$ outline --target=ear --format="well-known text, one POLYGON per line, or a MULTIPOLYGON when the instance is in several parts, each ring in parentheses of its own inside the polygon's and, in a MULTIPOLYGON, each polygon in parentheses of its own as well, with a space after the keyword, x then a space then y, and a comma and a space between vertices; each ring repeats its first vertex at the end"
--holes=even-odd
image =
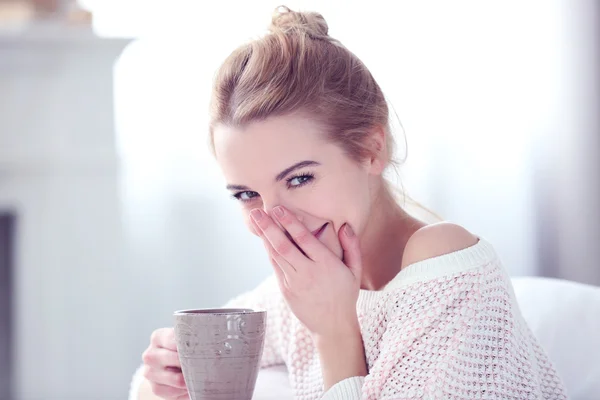
POLYGON ((381 126, 377 126, 372 129, 370 137, 371 152, 370 165, 370 172, 375 175, 378 175, 382 174, 386 167, 388 162, 387 145, 387 137, 385 129, 381 126))

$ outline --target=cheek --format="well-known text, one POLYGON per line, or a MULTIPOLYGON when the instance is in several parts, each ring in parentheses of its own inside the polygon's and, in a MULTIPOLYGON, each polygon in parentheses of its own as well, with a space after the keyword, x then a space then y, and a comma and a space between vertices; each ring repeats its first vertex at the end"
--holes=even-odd
POLYGON ((353 199, 344 201, 346 202, 339 201, 339 207, 333 212, 336 212, 335 216, 332 222, 334 223, 335 233, 339 238, 340 231, 346 223, 350 225, 355 232, 359 235, 363 232, 368 222, 371 209, 371 205, 369 199, 354 195, 353 199))
POLYGON ((354 184, 342 187, 338 190, 330 194, 326 212, 330 215, 335 225, 337 231, 346 223, 351 224, 354 229, 358 231, 362 228, 370 212, 370 200, 368 194, 368 189, 363 186, 354 184))

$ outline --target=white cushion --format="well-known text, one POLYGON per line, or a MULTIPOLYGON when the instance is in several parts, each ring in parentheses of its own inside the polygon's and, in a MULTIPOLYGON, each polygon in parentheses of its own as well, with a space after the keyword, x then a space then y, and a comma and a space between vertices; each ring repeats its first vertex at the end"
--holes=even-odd
POLYGON ((518 303, 525 319, 535 335, 540 341, 563 380, 570 398, 574 400, 600 399, 600 288, 564 280, 534 277, 512 278, 518 303))
POLYGON ((292 389, 291 389, 286 366, 278 366, 262 369, 259 373, 253 397, 253 400, 290 400, 294 398, 292 389))
MULTIPOLYGON (((518 303, 523 315, 534 334, 540 341, 563 380, 571 400, 600 399, 600 288, 562 280, 532 277, 524 277, 512 279, 518 303)), ((285 367, 275 367, 260 371, 253 400, 279 400, 294 399, 285 367)))

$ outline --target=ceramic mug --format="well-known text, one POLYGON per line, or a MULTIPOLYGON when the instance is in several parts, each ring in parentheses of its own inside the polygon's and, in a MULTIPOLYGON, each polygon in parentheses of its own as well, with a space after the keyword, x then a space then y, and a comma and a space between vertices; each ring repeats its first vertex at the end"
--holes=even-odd
POLYGON ((266 327, 266 311, 256 311, 249 309, 194 309, 174 312, 175 324, 175 335, 178 353, 185 381, 191 400, 251 400, 254 390, 264 346, 264 339, 266 327))

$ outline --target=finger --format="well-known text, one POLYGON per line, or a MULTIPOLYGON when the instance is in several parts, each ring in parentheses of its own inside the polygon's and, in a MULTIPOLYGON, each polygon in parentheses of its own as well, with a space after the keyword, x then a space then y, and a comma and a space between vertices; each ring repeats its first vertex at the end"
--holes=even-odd
MULTIPOLYGON (((280 289, 282 293, 289 288, 289 282, 284 269, 279 264, 273 256, 277 254, 272 247, 270 243, 262 234, 261 230, 251 217, 250 219, 254 229, 261 238, 266 251, 269 256, 270 261, 276 275, 280 289)), ((297 271, 288 263, 284 260, 282 260, 282 265, 289 271, 289 275, 297 271)))
POLYGON ((265 246, 271 258, 272 262, 274 262, 276 266, 278 266, 286 280, 293 279, 294 273, 298 271, 284 258, 276 252, 269 241, 265 241, 265 246))
POLYGON ((276 260, 272 257, 270 257, 271 263, 273 267, 274 271, 276 275, 280 290, 283 294, 289 290, 289 286, 288 281, 282 269, 278 264, 276 260))
POLYGON ((283 259, 277 253, 269 241, 262 233, 262 231, 258 225, 252 219, 252 224, 259 234, 262 240, 274 270, 276 274, 281 273, 283 278, 281 281, 287 285, 288 281, 288 277, 285 272, 290 275, 296 271, 293 265, 292 265, 283 259), (279 263, 276 258, 280 259, 279 263))
POLYGON ((186 399, 188 395, 187 389, 182 389, 156 383, 150 382, 151 387, 154 394, 159 397, 165 399, 175 399, 177 400, 182 399, 186 399))
POLYGON ((339 239, 344 252, 343 260, 346 265, 352 272, 356 278, 360 279, 362 271, 362 263, 359 243, 358 238, 349 224, 345 223, 339 234, 339 239))
POLYGON ((146 367, 143 376, 149 381, 156 384, 169 386, 180 389, 186 389, 185 381, 182 373, 169 370, 162 368, 146 367))
POLYGON ((150 342, 157 347, 172 350, 177 352, 177 348, 175 339, 174 328, 163 328, 156 330, 152 333, 151 337, 150 342))
POLYGON ((327 249, 313 234, 312 232, 308 230, 304 224, 299 221, 297 217, 282 206, 278 206, 273 209, 273 213, 282 226, 290 235, 294 241, 307 256, 312 260, 321 259, 328 254, 327 249))
POLYGON ((296 271, 293 266, 280 256, 277 253, 273 248, 269 241, 263 238, 263 244, 269 256, 270 260, 275 272, 281 283, 287 286, 288 280, 296 271))
POLYGON ((271 262, 273 266, 278 279, 279 285, 280 290, 284 295, 288 293, 292 287, 294 280, 298 280, 298 275, 296 270, 281 256, 274 251, 271 246, 269 242, 267 242, 266 246, 271 249, 268 250, 271 256, 271 262), (286 275, 285 271, 293 271, 287 274, 286 275))
POLYGON ((177 352, 167 349, 154 347, 150 347, 143 353, 142 358, 144 364, 154 367, 160 367, 165 368, 167 367, 180 369, 181 367, 180 361, 177 352))
POLYGON ((188 393, 187 390, 185 394, 180 396, 174 399, 177 400, 188 400, 190 399, 189 392, 188 393))
MULTIPOLYGON (((252 217, 262 232, 261 237, 265 237, 270 243, 276 254, 282 257, 291 265, 296 269, 308 266, 312 261, 303 254, 285 234, 283 230, 263 211, 259 209, 255 209, 250 212, 252 217)), ((284 268, 284 272, 289 273, 284 268)))

